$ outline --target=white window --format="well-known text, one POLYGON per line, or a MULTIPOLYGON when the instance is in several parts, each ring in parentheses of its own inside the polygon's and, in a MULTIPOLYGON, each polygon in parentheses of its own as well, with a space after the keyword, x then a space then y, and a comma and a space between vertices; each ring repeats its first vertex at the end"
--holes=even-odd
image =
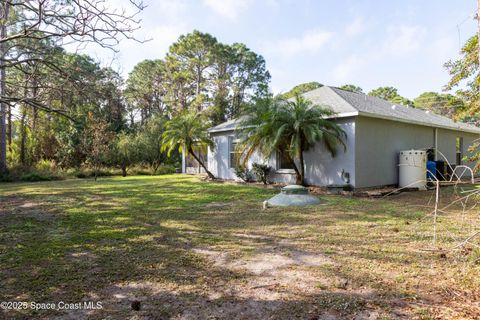
POLYGON ((234 168, 238 166, 241 154, 237 147, 238 143, 238 139, 234 139, 236 138, 234 136, 230 136, 229 139, 229 166, 230 168, 234 168))

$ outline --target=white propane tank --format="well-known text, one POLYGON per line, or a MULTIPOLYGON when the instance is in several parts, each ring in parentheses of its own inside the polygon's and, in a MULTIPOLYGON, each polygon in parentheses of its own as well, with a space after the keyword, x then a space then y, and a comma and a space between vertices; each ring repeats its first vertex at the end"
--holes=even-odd
POLYGON ((426 164, 427 160, 426 151, 420 150, 408 150, 406 151, 401 151, 399 157, 399 187, 417 188, 421 190, 426 190, 426 164))

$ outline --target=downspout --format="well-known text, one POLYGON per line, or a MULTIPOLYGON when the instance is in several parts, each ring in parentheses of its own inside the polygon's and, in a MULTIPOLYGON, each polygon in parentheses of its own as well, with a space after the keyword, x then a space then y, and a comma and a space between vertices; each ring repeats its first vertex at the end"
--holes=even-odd
POLYGON ((182 173, 186 173, 186 156, 185 147, 182 147, 182 173))
POLYGON ((437 160, 438 160, 438 128, 435 128, 434 133, 434 159, 437 160))

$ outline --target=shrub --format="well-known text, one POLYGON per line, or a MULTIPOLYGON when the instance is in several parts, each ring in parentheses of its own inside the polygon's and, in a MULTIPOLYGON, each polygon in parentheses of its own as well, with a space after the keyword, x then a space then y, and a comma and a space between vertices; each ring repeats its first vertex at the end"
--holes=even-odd
POLYGON ((11 174, 7 174, 5 175, 0 175, 0 182, 14 182, 15 180, 15 179, 11 174))
POLYGON ((27 181, 25 182, 43 181, 58 180, 63 179, 62 173, 56 168, 53 162, 45 160, 43 160, 34 166, 34 167, 18 165, 10 167, 8 174, 0 177, 0 182, 27 181))
POLYGON ((30 172, 23 174, 20 178, 21 181, 29 182, 42 181, 48 181, 57 179, 57 177, 52 176, 43 172, 37 171, 33 171, 31 172, 30 172))
POLYGON ((268 182, 268 177, 272 169, 270 166, 264 164, 254 163, 253 162, 252 169, 252 170, 258 181, 262 181, 265 184, 269 183, 268 182))
POLYGON ((235 171, 236 176, 245 182, 249 182, 253 180, 253 178, 252 174, 248 168, 244 166, 238 165, 240 166, 235 167, 234 171, 235 171))
POLYGON ((17 175, 17 180, 28 182, 43 181, 60 180, 64 178, 57 170, 51 169, 47 169, 43 166, 42 170, 36 169, 32 169, 26 170, 18 174, 17 175))
MULTIPOLYGON (((95 172, 93 168, 89 167, 84 167, 80 168, 76 168, 68 169, 66 173, 67 176, 72 176, 78 178, 90 178, 95 176, 95 172)), ((111 168, 99 168, 101 169, 97 169, 97 177, 106 177, 118 175, 121 175, 121 171, 119 169, 111 168)))
POLYGON ((130 168, 128 172, 129 175, 152 175, 153 170, 151 168, 143 166, 134 166, 130 168))
POLYGON ((162 165, 157 169, 156 174, 157 175, 172 174, 176 172, 176 170, 174 166, 168 165, 162 165))
POLYGON ((41 172, 55 172, 56 170, 56 163, 50 160, 46 160, 42 159, 43 160, 38 161, 36 165, 35 166, 36 170, 40 171, 41 172))

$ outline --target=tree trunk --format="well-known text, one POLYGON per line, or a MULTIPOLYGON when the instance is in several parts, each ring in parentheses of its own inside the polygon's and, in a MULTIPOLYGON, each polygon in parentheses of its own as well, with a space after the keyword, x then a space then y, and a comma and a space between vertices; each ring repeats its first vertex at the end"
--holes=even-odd
MULTIPOLYGON (((296 182, 294 182, 298 185, 302 185, 301 174, 298 169, 298 168, 295 163, 294 159, 292 158, 288 152, 284 154, 285 155, 291 164, 295 172, 296 178, 296 182)), ((279 152, 281 152, 280 150, 279 152)))
MULTIPOLYGON (((6 118, 7 104, 3 102, 0 102, 0 175, 4 175, 8 173, 7 169, 6 152, 6 118)), ((6 95, 6 72, 4 64, 4 61, 6 53, 6 45, 3 41, 0 45, 0 98, 6 95)), ((7 20, 9 15, 9 9, 10 3, 7 1, 2 1, 0 16, 0 38, 2 39, 6 38, 7 34, 6 29, 7 20)))
POLYGON ((304 149, 300 150, 299 158, 300 162, 300 185, 305 186, 305 168, 304 157, 303 150, 304 149))
POLYGON ((200 159, 193 151, 193 148, 191 147, 189 148, 188 149, 188 153, 192 155, 197 162, 201 165, 207 174, 210 179, 215 179, 215 177, 208 169, 200 159))
MULTIPOLYGON (((38 123, 38 108, 35 106, 33 106, 32 115, 31 135, 32 141, 32 147, 33 152, 31 158, 35 164, 40 158, 41 156, 41 148, 39 142, 37 131, 38 123)), ((36 76, 33 76, 32 81, 32 89, 31 94, 34 101, 37 97, 38 91, 37 85, 38 85, 36 76)), ((29 96, 28 95, 28 89, 27 89, 25 93, 25 97, 29 96)), ((28 80, 27 78, 26 83, 26 88, 28 88, 28 80)))
POLYGON ((122 177, 126 177, 127 175, 127 168, 126 164, 122 164, 121 168, 122 172, 122 177))
MULTIPOLYGON (((32 128, 32 135, 35 137, 37 134, 38 114, 38 108, 35 106, 33 106, 32 128)), ((32 98, 35 99, 37 98, 38 91, 37 84, 38 86, 36 77, 34 77, 32 81, 32 98)))
POLYGON ((12 151, 12 108, 9 104, 7 111, 7 127, 8 131, 7 132, 7 137, 8 149, 11 153, 12 151))
POLYGON ((26 137, 27 133, 26 126, 26 116, 27 112, 25 107, 23 107, 22 112, 22 114, 20 124, 20 132, 21 134, 19 158, 20 163, 24 166, 26 165, 26 137))
POLYGON ((153 169, 152 175, 156 175, 159 167, 160 167, 161 163, 156 161, 155 161, 152 167, 153 169))

